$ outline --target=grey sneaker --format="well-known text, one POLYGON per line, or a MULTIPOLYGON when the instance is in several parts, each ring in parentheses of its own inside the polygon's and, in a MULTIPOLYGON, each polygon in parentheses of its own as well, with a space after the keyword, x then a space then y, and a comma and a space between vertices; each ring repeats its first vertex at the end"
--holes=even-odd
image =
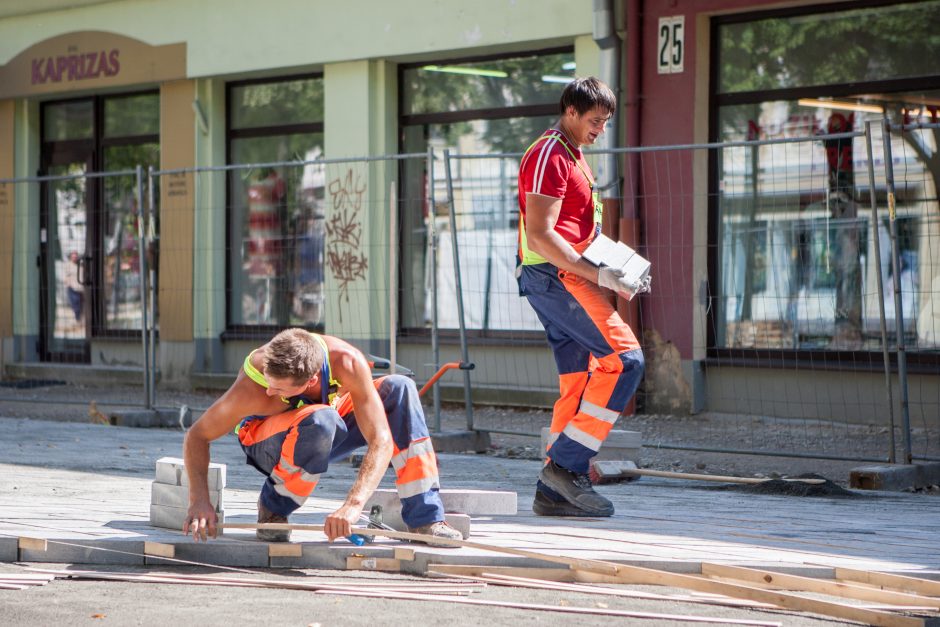
MULTIPOLYGON (((267 542, 288 542, 290 538, 291 530, 287 529, 256 529, 256 536, 259 540, 267 542)), ((258 509, 258 523, 288 523, 288 517, 276 514, 272 512, 263 506, 259 497, 257 505, 258 509)))
POLYGON ((554 461, 550 461, 540 472, 539 478, 543 483, 563 497, 570 503, 593 516, 612 516, 614 512, 613 504, 606 498, 595 492, 587 474, 578 474, 557 465, 554 461))
POLYGON ((532 508, 533 513, 539 516, 574 517, 593 517, 594 515, 565 501, 555 501, 551 499, 541 491, 537 489, 533 503, 532 508))
POLYGON ((416 534, 425 535, 435 538, 451 540, 463 540, 462 533, 443 521, 438 521, 416 528, 409 528, 409 532, 416 534))

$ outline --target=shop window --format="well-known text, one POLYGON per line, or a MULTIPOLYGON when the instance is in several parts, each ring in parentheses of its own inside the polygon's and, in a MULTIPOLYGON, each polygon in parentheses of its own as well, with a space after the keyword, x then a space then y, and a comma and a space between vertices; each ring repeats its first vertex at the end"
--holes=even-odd
POLYGON ((716 91, 713 96, 713 139, 721 142, 803 137, 864 130, 866 122, 873 121, 874 193, 881 211, 876 221, 870 208, 869 164, 864 138, 722 148, 717 153, 713 219, 718 221, 714 276, 717 280, 713 349, 880 350, 880 305, 893 328, 895 317, 880 120, 887 117, 895 129, 890 135, 897 194, 897 227, 905 340, 910 350, 936 351, 940 344, 940 266, 933 260, 940 258, 938 143, 940 139, 940 45, 931 26, 940 22, 940 2, 932 1, 811 13, 809 8, 715 19, 716 91), (878 303, 876 256, 881 261, 884 301, 878 303), (901 124, 926 123, 929 128, 901 130, 901 124))
POLYGON ((428 173, 426 160, 410 160, 404 163, 401 203, 402 273, 402 327, 414 330, 429 326, 432 319, 431 278, 438 280, 438 323, 441 328, 458 328, 452 252, 443 150, 464 154, 495 155, 484 159, 454 163, 451 173, 456 204, 466 327, 481 332, 542 330, 538 320, 518 294, 512 274, 516 252, 518 220, 517 187, 518 157, 497 155, 523 152, 530 142, 558 119, 558 100, 564 85, 576 76, 573 49, 563 48, 507 57, 490 57, 456 61, 443 61, 402 66, 400 75, 402 152, 422 153, 433 147, 435 158, 432 172, 428 173), (431 219, 439 236, 436 278, 432 275, 428 230, 431 219), (433 180, 433 208, 426 204, 428 180, 433 180))
POLYGON ((285 166, 282 162, 315 160, 323 156, 323 81, 320 75, 296 78, 230 84, 228 88, 228 162, 240 166, 229 173, 228 253, 228 322, 231 330, 299 326, 323 329, 324 239, 325 235, 324 170, 322 166, 285 166))

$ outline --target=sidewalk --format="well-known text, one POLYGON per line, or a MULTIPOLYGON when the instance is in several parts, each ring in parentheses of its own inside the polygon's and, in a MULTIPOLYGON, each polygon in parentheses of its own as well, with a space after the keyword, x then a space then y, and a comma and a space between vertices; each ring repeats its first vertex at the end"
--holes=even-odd
MULTIPOLYGON (((759 494, 712 484, 651 478, 597 488, 614 502, 617 514, 608 519, 557 519, 537 517, 530 512, 538 461, 448 454, 440 456, 442 487, 517 491, 520 512, 515 516, 473 518, 471 541, 570 557, 597 559, 682 572, 697 572, 702 562, 742 565, 821 576, 834 567, 907 573, 940 579, 940 556, 935 539, 940 535, 940 498, 908 493, 856 492, 854 497, 808 497, 759 494)), ((383 539, 361 548, 341 541, 329 546, 320 532, 295 532, 291 540, 304 546, 301 557, 270 557, 267 544, 256 541, 252 531, 228 530, 219 540, 196 544, 180 533, 149 527, 150 486, 157 458, 181 456, 181 431, 0 418, 0 562, 18 561, 99 564, 145 564, 156 559, 143 557, 143 541, 174 544, 176 559, 238 567, 344 568, 348 554, 390 558, 399 543, 383 539), (50 539, 45 551, 17 547, 19 537, 50 539)), ((226 436, 212 445, 212 460, 227 464, 227 484, 223 499, 227 522, 255 522, 255 501, 264 477, 247 465, 234 437, 226 436)), ((318 525, 339 503, 358 472, 347 463, 337 463, 324 473, 312 499, 290 520, 318 525)), ((538 560, 467 548, 445 549, 411 545, 420 555, 409 567, 419 570, 429 563, 552 566, 538 560)), ((388 473, 381 487, 393 488, 393 475, 388 473)))

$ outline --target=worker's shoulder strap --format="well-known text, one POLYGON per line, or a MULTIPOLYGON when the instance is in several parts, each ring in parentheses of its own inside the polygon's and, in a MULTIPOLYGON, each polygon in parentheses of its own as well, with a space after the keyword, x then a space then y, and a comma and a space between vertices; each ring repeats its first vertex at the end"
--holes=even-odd
POLYGON ((321 366, 321 374, 320 378, 321 384, 321 399, 323 404, 330 404, 334 397, 336 388, 339 387, 339 382, 333 378, 329 350, 325 338, 318 334, 310 332, 311 336, 318 342, 323 351, 323 362, 321 366))

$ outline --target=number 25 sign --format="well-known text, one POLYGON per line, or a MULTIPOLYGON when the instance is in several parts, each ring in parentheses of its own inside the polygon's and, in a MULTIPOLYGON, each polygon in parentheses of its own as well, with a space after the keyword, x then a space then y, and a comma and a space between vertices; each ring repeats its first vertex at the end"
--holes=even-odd
POLYGON ((659 74, 678 73, 683 72, 684 54, 684 16, 659 17, 658 42, 658 56, 657 65, 659 74))

